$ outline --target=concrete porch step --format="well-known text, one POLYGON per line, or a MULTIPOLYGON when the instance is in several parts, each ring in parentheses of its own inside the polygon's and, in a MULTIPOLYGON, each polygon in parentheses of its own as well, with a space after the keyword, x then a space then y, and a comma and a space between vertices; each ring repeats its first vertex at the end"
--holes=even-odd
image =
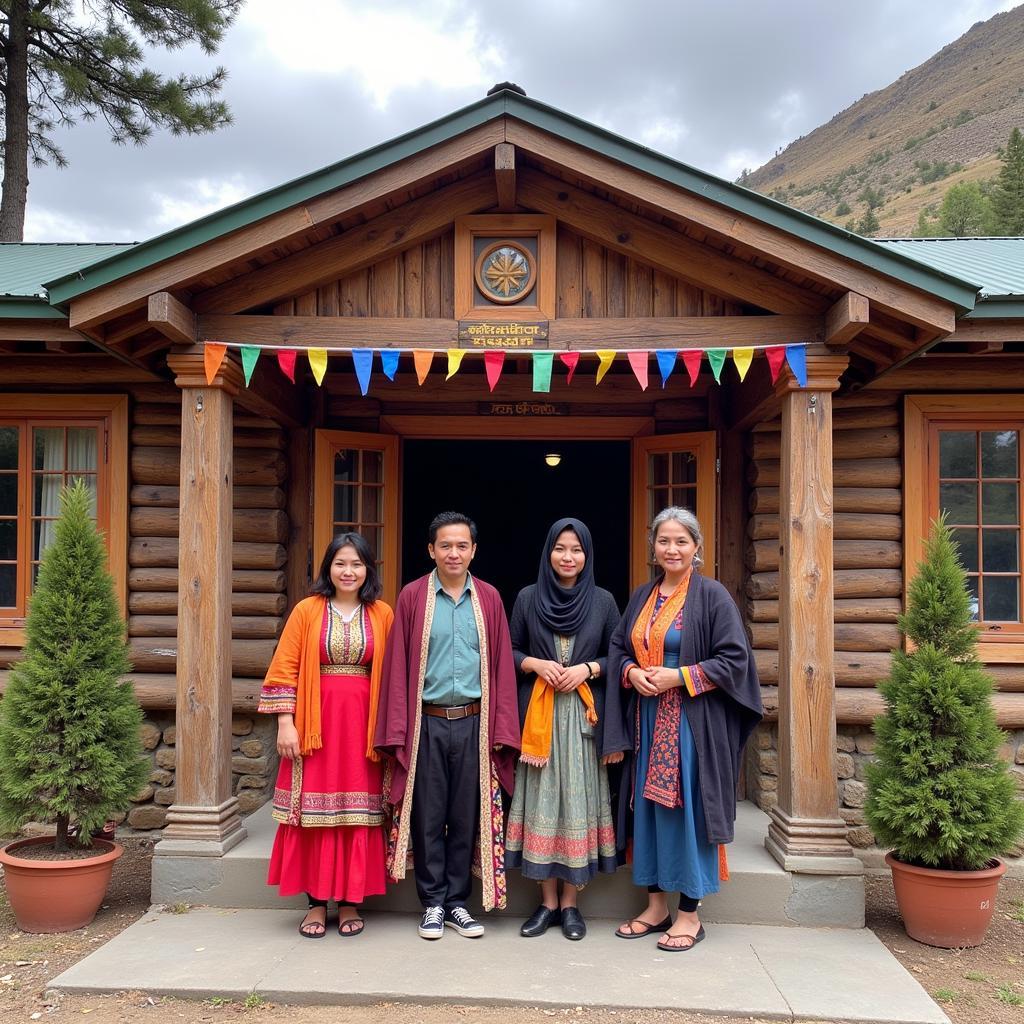
MULTIPOLYGON (((861 879, 830 876, 793 875, 783 870, 763 847, 769 818, 754 805, 745 801, 738 806, 735 841, 728 849, 731 880, 716 894, 705 899, 701 914, 707 921, 763 925, 812 925, 855 928, 863 926, 863 891, 861 879)), ((158 843, 153 862, 153 902, 167 904, 181 902, 227 908, 272 909, 304 906, 304 898, 282 899, 265 881, 276 826, 268 805, 244 820, 249 836, 222 857, 162 855, 158 843)), ((633 884, 629 868, 621 868, 614 876, 599 875, 580 898, 583 914, 622 920, 639 912, 646 898, 633 884)), ((412 877, 391 888, 386 895, 366 900, 366 911, 420 912, 412 877)), ((508 876, 508 908, 503 913, 520 919, 528 916, 538 904, 538 887, 513 871, 508 876)))

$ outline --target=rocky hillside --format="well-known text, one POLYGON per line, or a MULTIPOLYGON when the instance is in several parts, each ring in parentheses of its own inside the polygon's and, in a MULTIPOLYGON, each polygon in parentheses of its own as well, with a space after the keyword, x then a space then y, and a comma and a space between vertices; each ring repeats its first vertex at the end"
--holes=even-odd
POLYGON ((862 218, 870 202, 874 206, 881 236, 912 235, 921 209, 940 203, 944 192, 956 181, 990 178, 998 171, 997 149, 1005 144, 1013 126, 1024 128, 1024 5, 980 23, 920 66, 909 71, 887 88, 867 95, 806 136, 799 138, 763 167, 740 178, 740 183, 840 225, 862 218))

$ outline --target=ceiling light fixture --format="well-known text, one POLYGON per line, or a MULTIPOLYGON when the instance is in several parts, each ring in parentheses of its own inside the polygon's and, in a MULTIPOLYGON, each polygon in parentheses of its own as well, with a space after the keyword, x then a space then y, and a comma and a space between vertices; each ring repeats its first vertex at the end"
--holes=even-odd
POLYGON ((560 453, 548 453, 544 455, 544 460, 547 466, 554 468, 560 464, 562 457, 560 453))

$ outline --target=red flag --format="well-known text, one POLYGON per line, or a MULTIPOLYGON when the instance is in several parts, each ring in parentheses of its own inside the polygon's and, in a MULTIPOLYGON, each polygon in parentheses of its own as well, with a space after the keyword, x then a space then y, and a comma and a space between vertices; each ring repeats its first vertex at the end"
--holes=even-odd
POLYGON ((692 388, 696 384, 700 371, 701 360, 703 354, 701 350, 683 350, 681 354, 684 364, 688 370, 690 385, 692 388))
POLYGON ((505 355, 505 351, 487 351, 484 358, 485 362, 485 370, 490 392, 493 392, 500 378, 502 372, 505 355))
POLYGON ((642 390, 647 391, 649 380, 648 372, 649 368, 649 351, 639 351, 629 352, 627 357, 631 367, 640 385, 642 390))
POLYGON ((769 363, 771 378, 771 383, 775 383, 786 358, 786 346, 773 346, 765 349, 765 354, 769 363))
POLYGON ((566 352, 559 355, 560 360, 568 369, 567 384, 571 384, 573 376, 575 372, 580 359, 580 352, 566 352))
POLYGON ((282 373, 293 383, 295 383, 295 372, 297 353, 297 349, 285 349, 283 350, 277 350, 277 360, 282 373))

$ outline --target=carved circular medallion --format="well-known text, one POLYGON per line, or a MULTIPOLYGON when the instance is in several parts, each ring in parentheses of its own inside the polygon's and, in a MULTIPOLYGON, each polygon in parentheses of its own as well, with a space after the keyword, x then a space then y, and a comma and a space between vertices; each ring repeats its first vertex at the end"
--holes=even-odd
POLYGON ((501 240, 487 246, 476 261, 475 279, 480 292, 490 300, 500 304, 511 304, 521 301, 533 288, 536 281, 536 264, 532 253, 524 246, 514 241, 501 240))

